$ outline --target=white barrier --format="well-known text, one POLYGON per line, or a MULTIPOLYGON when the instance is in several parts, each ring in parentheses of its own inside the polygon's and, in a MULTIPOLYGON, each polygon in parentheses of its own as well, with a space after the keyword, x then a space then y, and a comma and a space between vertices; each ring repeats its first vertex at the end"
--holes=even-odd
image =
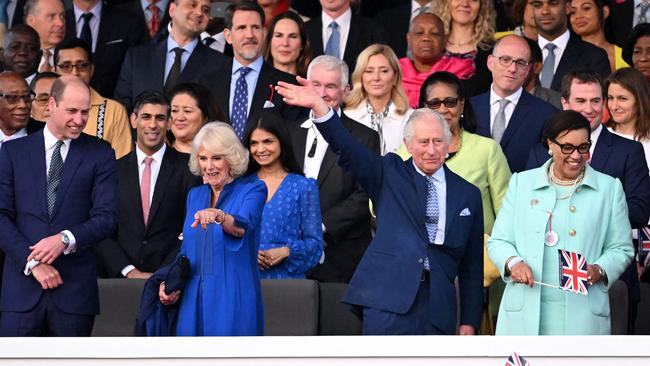
POLYGON ((500 337, 384 336, 326 337, 307 337, 137 338, 0 338, 0 365, 157 365, 275 365, 279 366, 328 365, 453 365, 504 365, 508 356, 514 351, 526 358, 533 366, 560 365, 580 366, 585 365, 650 365, 650 336, 532 337, 500 337))

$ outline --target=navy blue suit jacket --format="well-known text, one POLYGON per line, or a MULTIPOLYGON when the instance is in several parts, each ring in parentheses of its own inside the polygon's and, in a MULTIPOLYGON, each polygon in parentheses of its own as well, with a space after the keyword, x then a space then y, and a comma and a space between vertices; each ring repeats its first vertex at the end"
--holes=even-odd
POLYGON ((339 157, 339 164, 353 175, 364 188, 373 201, 377 216, 377 232, 355 272, 343 299, 345 303, 403 314, 411 308, 421 283, 424 258, 428 256, 431 268, 430 279, 429 319, 434 326, 449 334, 455 334, 457 319, 456 291, 453 280, 458 276, 460 288, 460 324, 472 325, 475 329, 479 329, 483 299, 483 221, 481 196, 478 189, 445 167, 447 189, 445 241, 444 245, 430 245, 425 225, 426 179, 415 170, 412 159, 405 162, 397 155, 390 153, 383 157, 368 150, 354 139, 341 123, 337 114, 328 121, 318 124, 318 129, 339 157), (460 215, 466 208, 470 215, 460 215))
MULTIPOLYGON (((531 147, 540 142, 545 121, 558 111, 554 106, 523 91, 520 98, 508 123, 500 144, 509 164, 510 169, 513 173, 525 170, 525 166, 531 147)), ((490 92, 484 93, 471 98, 471 104, 477 116, 477 134, 487 137, 491 137, 490 118, 490 92)))
POLYGON ((76 239, 76 252, 67 255, 61 254, 52 264, 59 272, 64 283, 60 286, 49 291, 56 305, 64 312, 91 315, 99 312, 95 253, 93 248, 95 244, 111 235, 116 225, 116 202, 115 154, 109 145, 91 136, 83 134, 71 142, 61 175, 52 218, 48 216, 46 186, 47 182, 44 137, 41 132, 5 143, 0 150, 0 234, 0 246, 6 254, 0 304, 0 311, 27 311, 36 305, 44 291, 32 275, 26 277, 23 272, 30 252, 29 247, 44 238, 69 229, 76 239))

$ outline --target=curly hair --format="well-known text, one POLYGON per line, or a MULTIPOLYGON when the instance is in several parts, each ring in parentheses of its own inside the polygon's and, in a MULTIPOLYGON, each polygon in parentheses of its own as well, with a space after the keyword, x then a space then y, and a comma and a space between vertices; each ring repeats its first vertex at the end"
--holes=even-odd
POLYGON ((387 59, 390 66, 395 74, 395 78, 391 90, 391 100, 395 106, 396 113, 400 115, 404 114, 409 108, 409 102, 402 84, 402 74, 398 59, 394 52, 389 46, 381 44, 374 44, 369 46, 360 53, 357 59, 357 63, 354 71, 352 75, 352 89, 345 98, 345 102, 346 108, 353 109, 367 99, 367 93, 363 85, 362 77, 371 57, 378 55, 382 55, 387 59))
MULTIPOLYGON (((476 46, 478 48, 482 50, 488 50, 494 43, 496 11, 495 11, 492 0, 477 0, 480 2, 479 13, 474 23, 474 27, 472 41, 476 46)), ((445 25, 445 33, 448 37, 452 30, 452 26, 453 20, 451 16, 451 0, 441 0, 435 3, 433 11, 436 14, 440 17, 445 25)))

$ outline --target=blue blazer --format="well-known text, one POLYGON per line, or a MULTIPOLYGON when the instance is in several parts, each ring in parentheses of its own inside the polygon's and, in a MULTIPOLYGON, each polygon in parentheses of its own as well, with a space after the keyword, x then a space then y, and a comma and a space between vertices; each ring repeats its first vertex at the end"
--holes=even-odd
POLYGON ((95 314, 99 312, 94 245, 112 234, 117 222, 117 202, 114 152, 107 143, 85 134, 72 141, 62 171, 52 218, 48 216, 46 190, 46 168, 44 136, 39 132, 20 139, 4 143, 0 152, 0 246, 6 254, 0 302, 0 311, 27 311, 36 305, 44 291, 50 292, 54 302, 62 311, 75 314, 95 314), (52 290, 43 290, 33 276, 25 276, 23 272, 30 252, 29 247, 44 238, 64 230, 70 230, 76 239, 76 252, 66 255, 61 254, 52 264, 59 271, 64 284, 52 290))
MULTIPOLYGON (((558 111, 554 106, 523 91, 511 117, 500 143, 512 173, 519 172, 525 170, 525 166, 531 146, 541 141, 544 124, 547 119, 558 111)), ((487 137, 491 137, 490 118, 490 91, 471 98, 470 102, 477 116, 477 134, 487 137)))
POLYGON ((354 274, 342 301, 354 305, 379 309, 401 314, 405 313, 411 308, 421 283, 424 258, 428 257, 431 265, 430 286, 429 319, 434 326, 449 334, 455 334, 457 319, 456 291, 453 280, 458 276, 460 288, 460 324, 467 324, 479 329, 483 299, 483 217, 480 191, 444 166, 447 186, 445 241, 444 245, 430 245, 425 225, 426 179, 415 170, 412 159, 404 161, 397 155, 390 153, 383 157, 366 149, 353 138, 342 125, 336 113, 331 119, 318 125, 319 130, 339 157, 339 164, 353 175, 365 189, 372 200, 377 214, 377 232, 354 274), (469 211, 468 215, 460 215, 461 211, 469 211))

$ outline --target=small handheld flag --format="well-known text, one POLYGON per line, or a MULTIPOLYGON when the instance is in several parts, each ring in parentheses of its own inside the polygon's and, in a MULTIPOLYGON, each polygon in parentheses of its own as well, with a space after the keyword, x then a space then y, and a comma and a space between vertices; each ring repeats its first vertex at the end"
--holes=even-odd
POLYGON ((560 286, 561 289, 570 291, 579 294, 588 295, 588 289, 587 291, 588 284, 587 263, 585 257, 577 253, 558 249, 559 256, 560 286))

